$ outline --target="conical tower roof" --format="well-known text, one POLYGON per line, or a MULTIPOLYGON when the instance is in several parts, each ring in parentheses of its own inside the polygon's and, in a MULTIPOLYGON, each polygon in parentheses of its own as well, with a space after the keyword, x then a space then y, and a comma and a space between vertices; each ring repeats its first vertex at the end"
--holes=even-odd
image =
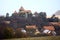
POLYGON ((17 13, 15 9, 14 13, 17 13))
POLYGON ((24 11, 24 9, 22 5, 19 10, 20 11, 24 11))

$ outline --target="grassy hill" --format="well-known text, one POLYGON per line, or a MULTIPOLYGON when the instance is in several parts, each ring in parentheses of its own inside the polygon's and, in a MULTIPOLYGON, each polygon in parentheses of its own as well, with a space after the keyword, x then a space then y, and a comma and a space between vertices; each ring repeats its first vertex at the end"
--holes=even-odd
POLYGON ((46 37, 36 37, 24 38, 20 38, 8 39, 3 39, 6 40, 60 40, 60 36, 48 36, 46 37))

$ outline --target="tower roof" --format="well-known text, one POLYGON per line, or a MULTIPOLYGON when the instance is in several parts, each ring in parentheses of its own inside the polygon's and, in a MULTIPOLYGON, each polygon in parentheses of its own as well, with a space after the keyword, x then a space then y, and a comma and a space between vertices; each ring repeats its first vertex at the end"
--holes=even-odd
POLYGON ((34 12, 34 16, 36 14, 38 14, 38 12, 34 12))
POLYGON ((17 13, 15 9, 14 13, 17 13))
POLYGON ((24 11, 24 9, 22 5, 19 10, 20 11, 24 11))

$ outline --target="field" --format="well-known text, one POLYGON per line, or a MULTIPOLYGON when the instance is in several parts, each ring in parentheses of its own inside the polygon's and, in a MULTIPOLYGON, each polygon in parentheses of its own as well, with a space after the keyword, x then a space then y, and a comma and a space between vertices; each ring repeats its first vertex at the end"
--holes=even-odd
POLYGON ((60 40, 60 36, 48 36, 46 37, 36 37, 24 38, 19 38, 7 39, 3 39, 6 40, 60 40))

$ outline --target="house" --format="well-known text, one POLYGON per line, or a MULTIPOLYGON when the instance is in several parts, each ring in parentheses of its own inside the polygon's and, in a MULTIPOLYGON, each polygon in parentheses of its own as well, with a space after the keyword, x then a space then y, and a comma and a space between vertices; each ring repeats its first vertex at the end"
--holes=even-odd
POLYGON ((3 23, 10 24, 10 21, 2 21, 5 22, 3 23))
POLYGON ((60 26, 60 22, 49 22, 53 25, 57 25, 60 26))
POLYGON ((56 35, 60 35, 60 22, 50 22, 53 26, 54 24, 55 30, 57 33, 56 35))
POLYGON ((18 30, 24 33, 26 33, 26 30, 23 28, 19 28, 15 29, 18 30))
POLYGON ((34 33, 35 32, 37 28, 36 25, 27 25, 26 28, 27 32, 30 33, 34 33))
POLYGON ((27 25, 26 27, 27 33, 31 36, 32 36, 36 35, 40 33, 36 25, 27 25))
POLYGON ((20 37, 18 38, 23 37, 27 37, 27 34, 25 29, 23 28, 17 28, 15 32, 16 37, 20 37))
POLYGON ((29 29, 36 29, 37 28, 36 25, 27 25, 26 28, 29 29))
POLYGON ((43 26, 43 33, 48 35, 52 35, 55 36, 56 34, 54 26, 43 26))

